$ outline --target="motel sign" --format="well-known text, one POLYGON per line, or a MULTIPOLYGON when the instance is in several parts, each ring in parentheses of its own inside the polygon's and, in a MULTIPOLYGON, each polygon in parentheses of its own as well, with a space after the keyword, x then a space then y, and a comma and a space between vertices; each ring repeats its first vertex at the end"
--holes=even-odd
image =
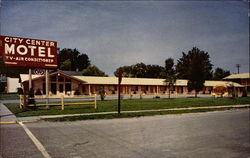
POLYGON ((35 68, 57 68, 57 42, 53 41, 42 40, 17 37, 5 36, 0 36, 0 52, 3 58, 4 63, 8 66, 13 66, 35 68))

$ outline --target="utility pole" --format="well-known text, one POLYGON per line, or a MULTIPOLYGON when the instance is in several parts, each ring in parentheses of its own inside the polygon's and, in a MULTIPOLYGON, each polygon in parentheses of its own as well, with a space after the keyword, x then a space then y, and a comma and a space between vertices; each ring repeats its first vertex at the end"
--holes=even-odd
POLYGON ((239 69, 241 65, 240 64, 236 64, 237 69, 238 71, 238 75, 239 73, 239 69))

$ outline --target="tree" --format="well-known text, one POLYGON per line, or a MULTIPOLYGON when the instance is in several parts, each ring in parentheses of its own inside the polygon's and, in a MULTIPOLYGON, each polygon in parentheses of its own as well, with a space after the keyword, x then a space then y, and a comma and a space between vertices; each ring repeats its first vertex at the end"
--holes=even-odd
POLYGON ((171 58, 169 58, 165 60, 165 69, 166 75, 174 74, 174 60, 171 58))
POLYGON ((196 47, 193 47, 192 50, 188 51, 188 52, 186 55, 183 51, 182 55, 183 54, 182 58, 179 59, 176 68, 176 70, 178 74, 178 77, 184 79, 188 79, 188 90, 190 91, 195 90, 195 97, 197 97, 197 93, 201 90, 203 89, 205 80, 210 79, 211 79, 212 75, 212 65, 210 62, 209 58, 210 58, 208 53, 200 50, 196 47))
POLYGON ((170 97, 171 89, 174 85, 174 84, 176 81, 177 77, 176 73, 174 69, 174 60, 171 58, 169 58, 165 60, 165 76, 166 80, 165 81, 168 87, 169 93, 169 99, 170 97))
POLYGON ((83 70, 82 73, 83 76, 109 76, 104 73, 106 72, 101 71, 97 66, 93 65, 94 66, 89 66, 88 68, 83 70))
POLYGON ((146 76, 148 78, 164 78, 164 69, 165 71, 164 67, 157 65, 147 65, 146 68, 147 71, 146 76))
POLYGON ((65 48, 61 50, 58 55, 58 67, 62 69, 63 70, 69 70, 76 71, 74 70, 79 69, 81 71, 89 66, 90 66, 90 61, 87 55, 85 54, 81 54, 77 49, 73 49, 65 48), (69 67, 69 65, 65 66, 65 64, 69 64, 69 62, 70 60, 71 64, 69 67), (66 60, 67 62, 65 63, 66 60), (68 59, 69 61, 67 61, 68 59), (62 65, 64 66, 61 66, 62 65))
POLYGON ((71 63, 70 59, 68 59, 64 61, 60 64, 60 69, 63 70, 71 70, 71 63))
POLYGON ((218 67, 214 70, 216 71, 213 73, 213 80, 220 80, 224 78, 225 77, 229 76, 230 75, 230 71, 226 70, 221 69, 223 68, 218 67))
POLYGON ((132 74, 132 66, 125 66, 117 68, 115 72, 114 73, 115 77, 116 75, 117 77, 119 72, 123 72, 123 76, 126 77, 134 77, 134 74, 132 74))
POLYGON ((147 72, 147 67, 144 63, 140 62, 142 63, 138 63, 134 65, 132 65, 132 75, 133 73, 135 77, 138 78, 145 78, 147 75, 146 76, 147 72))
POLYGON ((164 78, 164 67, 157 65, 147 65, 143 63, 139 63, 129 66, 125 66, 117 68, 115 72, 114 73, 115 76, 118 76, 118 72, 122 71, 124 77, 130 77, 147 78, 164 78))

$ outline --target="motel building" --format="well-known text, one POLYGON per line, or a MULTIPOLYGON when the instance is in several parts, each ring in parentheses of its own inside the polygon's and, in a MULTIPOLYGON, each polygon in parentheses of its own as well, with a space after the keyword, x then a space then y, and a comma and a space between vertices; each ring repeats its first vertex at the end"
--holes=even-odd
POLYGON ((238 74, 233 74, 228 76, 222 79, 226 81, 231 81, 242 85, 244 86, 244 90, 248 93, 249 96, 250 92, 250 73, 242 73, 238 74))
MULTIPOLYGON (((62 95, 66 96, 83 95, 98 95, 100 90, 104 89, 106 95, 116 95, 118 92, 118 77, 106 77, 86 76, 82 76, 80 72, 65 71, 57 70, 59 71, 49 73, 49 94, 52 98, 53 96, 58 97, 62 95)), ((139 78, 127 78, 123 77, 121 84, 121 95, 161 95, 168 94, 168 87, 166 84, 165 79, 139 78)), ((221 86, 226 87, 229 97, 232 87, 233 87, 240 97, 243 87, 241 84, 230 81, 205 81, 205 86, 203 90, 198 93, 201 94, 212 94, 215 87, 221 86)), ((35 95, 46 95, 45 79, 45 75, 32 75, 32 88, 34 89, 35 95)), ((173 88, 171 89, 173 94, 194 94, 194 91, 188 92, 187 84, 188 80, 177 79, 175 84, 173 88)), ((28 94, 29 76, 28 74, 20 74, 20 81, 25 94, 28 94)))

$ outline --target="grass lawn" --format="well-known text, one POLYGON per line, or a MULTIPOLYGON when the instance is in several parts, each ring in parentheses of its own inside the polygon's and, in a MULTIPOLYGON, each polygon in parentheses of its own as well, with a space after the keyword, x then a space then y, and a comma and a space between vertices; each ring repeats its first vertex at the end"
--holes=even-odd
POLYGON ((19 99, 19 98, 18 94, 14 93, 15 94, 0 94, 0 100, 6 100, 19 99))
MULTIPOLYGON (((124 100, 121 101, 121 111, 125 111, 148 110, 159 109, 176 108, 195 107, 206 106, 210 106, 229 105, 246 104, 250 104, 250 97, 244 98, 237 98, 233 99, 227 98, 184 98, 169 99, 165 98, 157 99, 146 99, 124 100)), ((43 108, 45 107, 40 107, 36 110, 23 111, 19 109, 19 104, 5 104, 9 109, 19 117, 28 116, 49 115, 72 114, 86 113, 99 112, 106 112, 117 111, 117 100, 107 100, 105 101, 97 101, 97 109, 93 109, 93 105, 79 105, 65 106, 65 110, 62 111, 60 106, 55 107, 51 107, 48 109, 43 108)))

